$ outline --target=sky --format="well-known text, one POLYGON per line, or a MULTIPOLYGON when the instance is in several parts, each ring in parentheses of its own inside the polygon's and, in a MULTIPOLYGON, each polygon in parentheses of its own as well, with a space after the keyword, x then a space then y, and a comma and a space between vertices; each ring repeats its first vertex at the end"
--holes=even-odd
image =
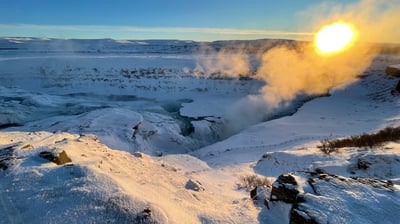
MULTIPOLYGON (((203 0, 196 1, 189 0, 101 0, 0 0, 0 36, 7 37, 16 37, 81 38, 145 39, 172 39, 212 41, 210 40, 280 38, 289 39, 309 39, 315 31, 308 25, 313 23, 304 13, 314 6, 329 1, 311 0, 203 0)), ((336 0, 335 4, 348 4, 358 2, 355 0, 336 0)))

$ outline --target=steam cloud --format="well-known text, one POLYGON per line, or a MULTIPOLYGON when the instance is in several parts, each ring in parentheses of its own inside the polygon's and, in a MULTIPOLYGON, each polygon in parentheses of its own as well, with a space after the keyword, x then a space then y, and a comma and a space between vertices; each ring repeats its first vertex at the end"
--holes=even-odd
POLYGON ((234 78, 239 74, 249 74, 249 56, 241 52, 233 52, 228 49, 222 49, 218 51, 206 45, 202 45, 200 48, 200 52, 202 55, 206 55, 206 57, 201 57, 201 55, 198 56, 197 61, 196 70, 201 71, 205 74, 209 76, 215 74, 223 73, 220 75, 222 75, 234 78))
POLYGON ((400 37, 400 21, 399 16, 400 6, 397 1, 388 0, 382 1, 369 0, 365 0, 347 7, 339 6, 327 6, 328 3, 315 7, 313 13, 305 13, 313 18, 321 17, 315 25, 314 30, 318 30, 321 26, 338 21, 350 22, 357 29, 356 44, 346 51, 336 55, 329 56, 319 55, 313 48, 312 43, 306 44, 295 50, 284 47, 273 48, 264 54, 262 58, 262 64, 257 73, 258 76, 265 80, 267 84, 263 89, 263 94, 268 104, 277 105, 283 101, 291 101, 298 93, 315 94, 321 94, 326 93, 332 88, 339 87, 348 84, 369 66, 378 51, 372 47, 367 43, 376 42, 392 42, 399 41, 400 37), (330 16, 327 18, 322 18, 321 14, 330 16), (329 8, 333 10, 330 13, 325 11, 329 8))
MULTIPOLYGON (((228 116, 235 122, 240 121, 242 127, 259 122, 264 117, 272 110, 290 102, 300 94, 326 94, 333 88, 341 87, 350 83, 369 66, 378 52, 371 43, 384 42, 388 43, 400 41, 400 5, 397 0, 378 1, 374 0, 363 0, 357 3, 347 6, 325 3, 311 8, 301 14, 310 21, 317 21, 309 27, 316 31, 323 26, 335 22, 341 21, 353 24, 357 31, 356 41, 352 47, 335 55, 319 55, 311 42, 300 43, 296 47, 283 45, 270 49, 261 56, 256 75, 267 83, 262 89, 260 96, 252 96, 245 99, 229 111, 228 116)), ((226 57, 223 49, 213 61, 202 62, 202 68, 211 71, 221 70, 227 74, 245 74, 250 71, 248 57, 245 53, 241 54, 237 53, 230 58, 226 57)), ((238 127, 231 127, 237 130, 238 127)))

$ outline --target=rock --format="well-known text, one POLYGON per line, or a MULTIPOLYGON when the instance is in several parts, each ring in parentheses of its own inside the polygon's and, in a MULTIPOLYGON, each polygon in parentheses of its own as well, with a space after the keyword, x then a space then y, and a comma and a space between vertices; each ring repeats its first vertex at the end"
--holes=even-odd
POLYGON ((297 183, 294 177, 295 176, 293 176, 289 174, 283 174, 279 176, 277 180, 278 182, 287 184, 296 185, 297 185, 297 183))
POLYGON ((20 149, 32 149, 35 147, 33 145, 29 144, 28 144, 24 146, 20 149))
POLYGON ((167 164, 161 164, 161 168, 162 167, 169 171, 176 172, 179 170, 174 167, 167 164))
POLYGON ((54 162, 58 165, 61 165, 72 162, 72 161, 67 155, 65 151, 62 151, 62 152, 58 154, 55 158, 53 162, 54 162))
POLYGON ((351 179, 356 181, 360 183, 365 185, 369 185, 371 187, 384 190, 393 191, 394 189, 393 182, 389 180, 382 180, 374 178, 362 177, 350 177, 351 179))
POLYGON ((398 95, 399 95, 400 91, 400 80, 399 80, 394 89, 391 90, 391 94, 395 96, 398 95))
POLYGON ((19 144, 12 144, 0 149, 0 169, 5 170, 7 170, 11 164, 10 165, 10 161, 15 160, 16 158, 14 154, 15 147, 19 144))
POLYGON ((47 160, 52 161, 56 158, 55 157, 52 152, 46 151, 42 151, 44 152, 40 152, 39 155, 41 157, 47 160))
POLYGON ((357 162, 357 168, 360 170, 367 170, 371 165, 371 163, 367 161, 362 158, 359 158, 357 162))
POLYGON ((5 170, 9 169, 8 168, 8 163, 7 165, 6 160, 1 160, 0 163, 0 169, 5 170))
POLYGON ((142 213, 145 218, 146 219, 150 219, 151 217, 151 212, 152 212, 150 208, 145 208, 142 213))
POLYGON ((133 156, 134 156, 138 158, 143 158, 143 154, 140 152, 133 152, 133 156))
POLYGON ((315 169, 315 172, 318 174, 322 174, 327 172, 323 169, 318 167, 315 169))
POLYGON ((258 200, 257 192, 257 188, 259 187, 255 187, 254 189, 250 190, 250 198, 253 200, 258 200))
POLYGON ((196 191, 204 191, 205 189, 200 182, 195 180, 189 179, 186 184, 185 187, 186 189, 196 191))
POLYGON ((396 77, 400 77, 400 65, 390 65, 388 66, 387 66, 385 71, 388 76, 396 77))
POLYGON ((163 152, 159 151, 156 151, 154 154, 156 155, 154 156, 161 157, 163 156, 163 152))
POLYGON ((150 208, 146 208, 140 213, 139 213, 135 221, 135 223, 141 223, 146 224, 144 223, 154 224, 159 223, 154 220, 153 219, 152 214, 152 210, 150 208))
POLYGON ((297 200, 297 195, 299 194, 299 190, 297 189, 297 185, 298 185, 293 175, 289 174, 281 174, 273 184, 272 186, 271 195, 271 200, 274 201, 282 201, 288 203, 295 203, 297 200))
MULTIPOLYGON (((358 217, 359 220, 363 219, 372 221, 369 223, 379 223, 382 217, 388 217, 387 223, 397 223, 396 217, 391 215, 394 210, 398 209, 400 205, 400 201, 395 198, 398 194, 392 181, 366 177, 346 177, 327 173, 323 173, 321 169, 317 172, 302 172, 290 174, 283 174, 279 176, 273 185, 271 193, 271 199, 277 201, 277 200, 292 204, 289 214, 283 215, 289 215, 289 223, 294 224, 341 223, 349 223, 348 217, 358 217), (299 183, 295 180, 308 180, 305 182, 299 183), (387 208, 388 205, 394 209, 380 209, 387 208), (369 195, 367 197, 360 195, 369 195)), ((362 162, 361 166, 364 166, 362 162)))
POLYGON ((319 223, 312 218, 306 213, 297 209, 292 209, 290 213, 290 224, 317 224, 319 223))
POLYGON ((57 154, 55 152, 43 151, 44 152, 40 152, 39 156, 45 159, 55 163, 58 165, 61 165, 72 162, 72 161, 68 156, 65 151, 62 151, 57 154))

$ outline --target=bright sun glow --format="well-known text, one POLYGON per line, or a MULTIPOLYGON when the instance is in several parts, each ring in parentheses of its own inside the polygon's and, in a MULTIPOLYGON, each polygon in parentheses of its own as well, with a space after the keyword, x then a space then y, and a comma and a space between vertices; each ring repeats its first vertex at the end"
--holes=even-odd
POLYGON ((318 50, 322 53, 332 53, 343 50, 350 44, 354 37, 354 32, 351 26, 345 23, 335 23, 330 25, 324 26, 317 34, 315 39, 315 43, 318 50))

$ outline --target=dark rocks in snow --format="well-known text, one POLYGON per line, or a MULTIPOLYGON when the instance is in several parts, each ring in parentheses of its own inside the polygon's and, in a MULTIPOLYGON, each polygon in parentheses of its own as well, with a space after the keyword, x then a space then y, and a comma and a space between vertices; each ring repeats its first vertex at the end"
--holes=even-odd
POLYGON ((205 191, 205 189, 199 181, 195 180, 189 179, 186 184, 185 187, 186 189, 196 191, 205 191))
POLYGON ((357 161, 357 168, 360 170, 364 170, 368 169, 371 165, 372 164, 368 161, 362 158, 359 158, 357 161))
POLYGON ((152 220, 152 210, 150 208, 146 208, 139 214, 138 215, 138 216, 136 220, 135 219, 135 223, 152 224, 154 223, 154 224, 158 223, 154 220, 152 220))
POLYGON ((163 156, 163 152, 159 151, 157 151, 153 154, 158 157, 162 157, 163 156))
POLYGON ((365 185, 369 185, 371 187, 379 189, 392 191, 394 190, 392 181, 388 180, 382 180, 373 178, 363 177, 352 177, 350 178, 360 183, 365 185))
POLYGON ((176 172, 178 171, 178 169, 170 165, 166 164, 162 163, 164 164, 161 164, 161 168, 162 167, 169 171, 176 172))
POLYGON ((385 71, 388 76, 396 77, 400 77, 400 65, 390 65, 386 67, 385 71))
POLYGON ((150 208, 146 208, 143 210, 143 214, 145 214, 147 216, 151 217, 151 209, 150 208))
POLYGON ((6 170, 8 169, 10 164, 9 163, 10 161, 15 159, 15 157, 13 153, 14 150, 17 145, 18 144, 13 144, 15 145, 10 145, 0 149, 0 169, 2 170, 6 170))
POLYGON ((303 211, 296 209, 292 209, 290 212, 290 224, 318 224, 318 222, 312 218, 306 213, 303 211))
POLYGON ((103 201, 104 205, 103 214, 111 216, 106 219, 103 219, 101 223, 127 223, 150 224, 167 223, 164 217, 157 208, 155 208, 148 204, 144 204, 140 201, 133 201, 129 196, 123 195, 121 196, 114 196, 107 199, 103 201))
POLYGON ((39 155, 40 157, 50 161, 52 161, 56 158, 55 157, 52 152, 46 151, 42 151, 44 152, 40 152, 39 155))
POLYGON ((395 96, 400 94, 400 80, 399 80, 396 85, 394 89, 391 90, 391 94, 395 96))
POLYGON ((254 189, 250 190, 250 198, 254 200, 258 200, 257 192, 257 188, 259 187, 255 187, 254 189))
POLYGON ((58 165, 61 165, 72 162, 72 161, 68 156, 65 151, 62 151, 58 153, 57 152, 43 151, 44 152, 40 152, 39 156, 45 159, 55 163, 58 165))
MULTIPOLYGON (((380 216, 385 216, 386 210, 380 210, 383 203, 386 207, 388 202, 392 204, 394 210, 400 206, 399 201, 389 198, 396 197, 397 193, 393 183, 389 180, 384 180, 366 177, 346 177, 325 173, 321 169, 316 172, 305 172, 280 175, 272 185, 271 198, 272 201, 281 201, 293 205, 289 213, 289 223, 294 224, 340 223, 351 222, 351 220, 346 220, 346 216, 349 217, 355 216, 364 218, 365 212, 370 210, 371 216, 365 217, 366 220, 371 219, 375 219, 380 216), (371 194, 371 198, 361 196, 367 194, 371 194), (345 208, 343 205, 349 206, 350 210, 345 208), (305 180, 300 185, 299 180, 305 180), (364 210, 357 210, 360 206, 364 210), (378 212, 379 215, 373 214, 378 212)), ((368 164, 360 163, 361 169, 368 164)), ((375 220, 371 220, 371 224, 375 222, 379 219, 375 220)))
POLYGON ((262 204, 268 209, 270 209, 269 202, 269 191, 264 187, 260 187, 260 186, 255 188, 250 191, 250 196, 253 201, 257 204, 261 205, 262 204))
POLYGON ((352 174, 356 176, 368 177, 372 177, 380 179, 386 179, 397 178, 400 174, 400 170, 396 168, 400 165, 400 155, 384 154, 373 154, 367 153, 356 156, 350 160, 348 167, 348 171, 352 174))
POLYGON ((143 158, 143 154, 140 152, 133 152, 133 156, 134 156, 138 158, 143 158))
POLYGON ((0 160, 0 168, 1 170, 5 170, 8 169, 8 163, 7 165, 6 160, 0 160))
POLYGON ((21 126, 21 124, 10 122, 6 123, 4 123, 0 124, 0 130, 3 129, 11 127, 17 127, 21 126))
POLYGON ((136 139, 136 135, 138 132, 139 127, 141 123, 139 122, 138 124, 134 125, 132 129, 133 129, 133 133, 131 138, 134 139, 136 139))
MULTIPOLYGON (((400 78, 400 64, 398 65, 391 65, 387 66, 385 71, 387 75, 393 77, 400 78)), ((393 90, 391 91, 392 95, 396 95, 400 93, 400 79, 397 84, 393 90)))
POLYGON ((297 200, 297 195, 299 194, 298 185, 293 175, 289 174, 284 174, 280 175, 272 186, 271 195, 271 201, 282 201, 288 203, 295 203, 297 200))

